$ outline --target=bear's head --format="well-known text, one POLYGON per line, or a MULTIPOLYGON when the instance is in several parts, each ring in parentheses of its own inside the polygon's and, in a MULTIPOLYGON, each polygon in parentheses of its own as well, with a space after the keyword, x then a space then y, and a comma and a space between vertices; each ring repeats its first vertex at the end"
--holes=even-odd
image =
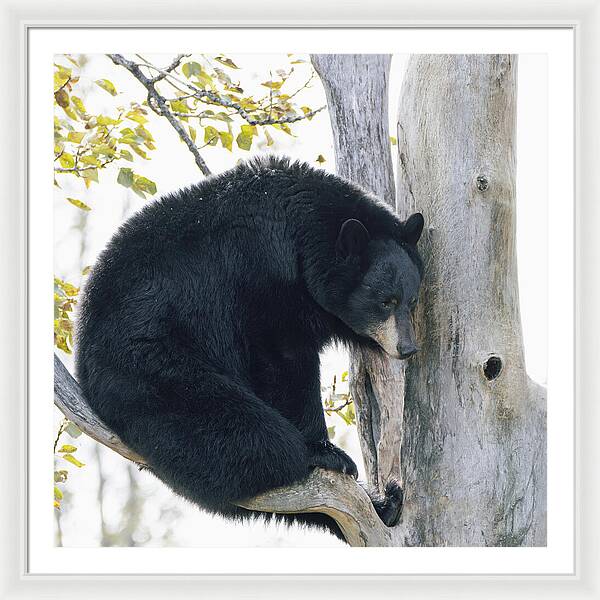
POLYGON ((341 226, 336 243, 336 252, 342 268, 338 273, 344 281, 342 286, 336 289, 345 291, 338 295, 332 308, 335 315, 360 336, 372 339, 389 355, 396 358, 407 359, 418 351, 412 321, 412 314, 417 301, 421 279, 421 263, 416 247, 424 226, 423 216, 416 212, 403 223, 400 229, 402 236, 398 239, 372 237, 364 224, 355 219, 346 220, 341 226))

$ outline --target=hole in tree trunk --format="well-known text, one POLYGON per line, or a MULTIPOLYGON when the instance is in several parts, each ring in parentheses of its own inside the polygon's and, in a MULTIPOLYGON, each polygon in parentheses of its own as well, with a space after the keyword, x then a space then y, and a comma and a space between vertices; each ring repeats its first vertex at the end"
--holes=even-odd
POLYGON ((502 371, 502 359, 498 356, 490 356, 483 364, 483 373, 488 381, 491 381, 500 375, 502 371))
POLYGON ((490 356, 483 365, 483 371, 486 378, 491 381, 497 378, 500 374, 503 366, 501 358, 498 356, 490 356))

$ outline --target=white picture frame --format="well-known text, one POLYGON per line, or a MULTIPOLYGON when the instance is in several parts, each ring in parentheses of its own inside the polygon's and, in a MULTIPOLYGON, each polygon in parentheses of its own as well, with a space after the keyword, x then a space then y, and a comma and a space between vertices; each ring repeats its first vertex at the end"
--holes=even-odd
POLYGON ((334 6, 320 6, 315 2, 304 3, 300 15, 289 8, 253 5, 251 9, 237 2, 225 8, 221 6, 192 6, 182 1, 140 20, 139 9, 109 0, 101 6, 102 19, 84 7, 69 9, 52 8, 52 15, 46 14, 47 8, 36 3, 3 2, 2 21, 9 49, 2 58, 3 78, 7 87, 18 84, 17 93, 2 96, 2 114, 20 116, 7 119, 9 137, 1 148, 6 192, 2 206, 3 280, 9 282, 1 301, 4 315, 17 315, 8 322, 0 369, 6 390, 3 417, 5 449, 0 460, 8 491, 0 496, 1 516, 5 533, 1 538, 2 564, 0 587, 4 598, 81 594, 87 598, 136 596, 157 597, 186 597, 200 591, 212 597, 294 597, 314 593, 355 598, 402 591, 421 598, 451 593, 465 597, 516 595, 523 598, 541 594, 548 596, 597 597, 600 589, 594 567, 599 555, 594 541, 599 528, 594 508, 599 497, 598 476, 594 471, 600 448, 593 429, 599 413, 593 402, 599 387, 593 376, 598 354, 593 340, 598 332, 598 318, 593 314, 600 292, 594 270, 599 251, 595 227, 598 215, 593 203, 600 189, 592 170, 597 159, 598 119, 594 110, 600 103, 597 71, 600 12, 597 2, 574 2, 536 15, 536 4, 530 0, 517 3, 486 3, 485 9, 467 2, 453 2, 451 7, 431 0, 416 7, 390 7, 382 3, 347 11, 342 21, 334 6), (249 575, 230 577, 226 575, 51 575, 27 573, 27 539, 24 525, 27 508, 26 476, 29 462, 23 438, 26 418, 27 330, 27 213, 25 168, 29 151, 25 142, 26 116, 27 33, 33 28, 122 26, 139 27, 249 27, 267 24, 271 27, 482 27, 568 27, 575 31, 576 103, 576 451, 576 565, 572 573, 540 576, 490 576, 480 575, 411 576, 249 575))

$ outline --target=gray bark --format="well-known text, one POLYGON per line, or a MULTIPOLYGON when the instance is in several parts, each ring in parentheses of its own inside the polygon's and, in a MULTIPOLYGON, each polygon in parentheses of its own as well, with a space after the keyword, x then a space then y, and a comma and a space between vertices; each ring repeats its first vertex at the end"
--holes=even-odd
MULTIPOLYGON (((421 56, 412 58, 405 79, 399 115, 398 136, 399 163, 396 205, 402 217, 418 210, 424 213, 428 228, 420 245, 427 269, 415 322, 422 351, 407 364, 406 374, 400 362, 352 352, 351 393, 356 402, 362 450, 369 479, 380 488, 389 477, 400 477, 406 492, 403 520, 391 533, 393 545, 545 545, 546 536, 546 454, 545 391, 528 379, 525 369, 519 312, 515 244, 515 174, 516 58, 507 56, 421 56)), ((325 86, 332 125, 338 173, 394 204, 387 117, 387 83, 389 56, 316 55, 311 59, 325 86)))
POLYGON ((546 544, 546 413, 545 390, 528 379, 525 368, 519 306, 515 238, 515 177, 516 57, 507 55, 412 56, 405 76, 398 116, 398 204, 423 212, 428 229, 420 247, 427 267, 416 320, 422 351, 407 365, 402 463, 406 496, 403 523, 396 535, 403 545, 480 545, 493 546, 542 545, 546 544))
MULTIPOLYGON (((395 191, 388 120, 388 79, 391 55, 312 55, 312 62, 324 85, 333 132, 336 168, 339 175, 363 187, 394 207, 395 191)), ((390 478, 400 479, 400 452, 402 437, 404 366, 402 362, 356 348, 351 350, 350 393, 356 404, 359 435, 365 467, 370 484, 381 491, 390 478)))

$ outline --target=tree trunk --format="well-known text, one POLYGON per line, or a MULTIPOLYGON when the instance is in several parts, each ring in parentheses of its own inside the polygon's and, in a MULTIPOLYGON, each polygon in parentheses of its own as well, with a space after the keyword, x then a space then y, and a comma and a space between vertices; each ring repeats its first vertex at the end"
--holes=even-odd
MULTIPOLYGON (((340 55, 312 55, 312 62, 324 85, 333 132, 336 168, 338 174, 370 191, 393 206, 395 202, 395 193, 388 119, 388 78, 391 55, 340 55)), ((404 366, 402 362, 359 349, 353 349, 351 353, 350 392, 357 408, 358 428, 364 462, 369 482, 381 491, 390 478, 400 479, 400 456, 403 410, 404 366)))
POLYGON ((398 541, 404 545, 480 545, 493 546, 546 545, 546 392, 526 375, 520 319, 515 244, 515 177, 516 57, 507 55, 421 56, 411 58, 406 72, 398 116, 398 204, 423 212, 428 229, 420 247, 427 268, 416 321, 422 351, 407 365, 402 460, 405 500, 403 523, 398 529, 398 541))

